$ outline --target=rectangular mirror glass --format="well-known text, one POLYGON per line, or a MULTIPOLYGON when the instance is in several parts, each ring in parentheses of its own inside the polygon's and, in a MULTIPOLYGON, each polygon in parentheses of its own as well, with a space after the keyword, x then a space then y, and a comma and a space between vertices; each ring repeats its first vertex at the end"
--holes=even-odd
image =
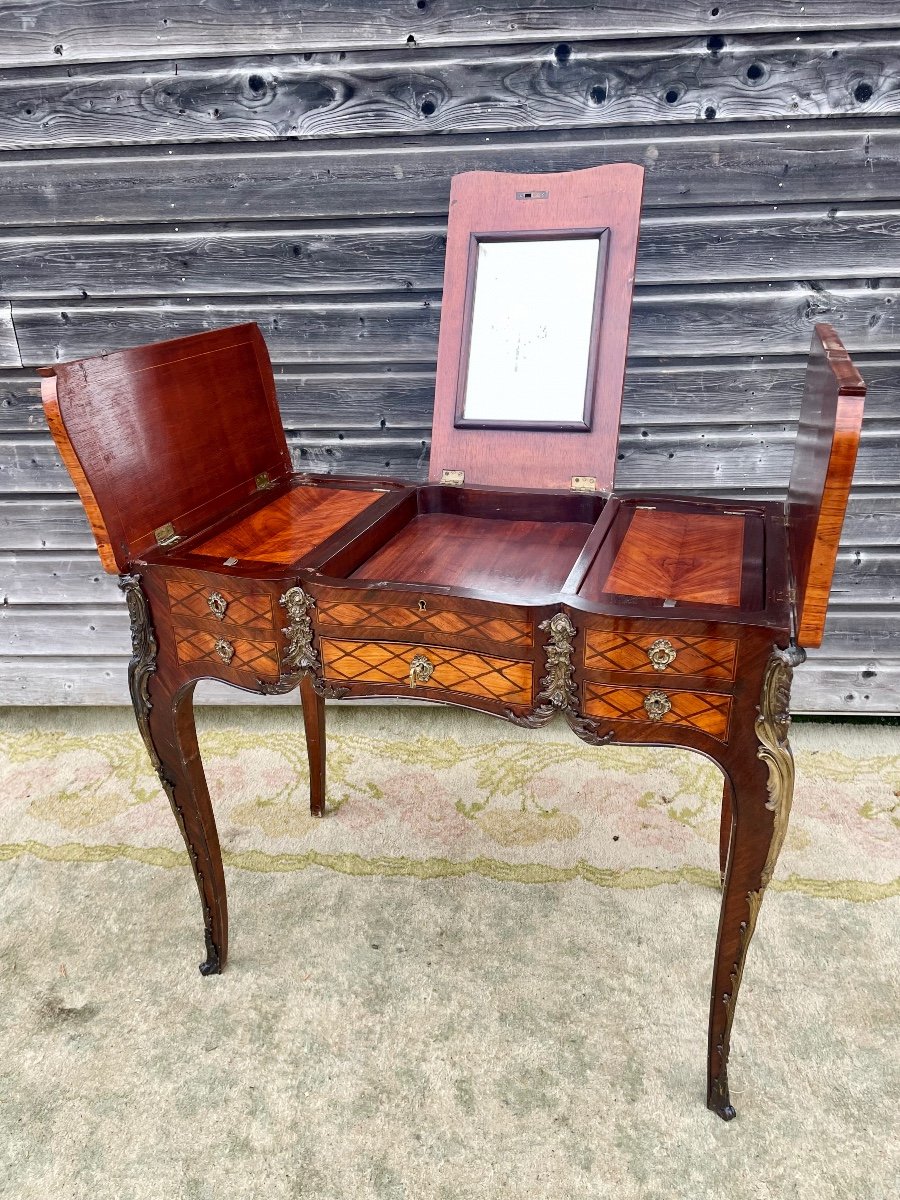
POLYGON ((469 321, 468 362, 464 366, 464 390, 458 410, 457 424, 510 427, 541 425, 582 430, 590 427, 591 355, 601 256, 601 236, 565 238, 522 238, 514 240, 477 240, 475 258, 475 281, 469 321))

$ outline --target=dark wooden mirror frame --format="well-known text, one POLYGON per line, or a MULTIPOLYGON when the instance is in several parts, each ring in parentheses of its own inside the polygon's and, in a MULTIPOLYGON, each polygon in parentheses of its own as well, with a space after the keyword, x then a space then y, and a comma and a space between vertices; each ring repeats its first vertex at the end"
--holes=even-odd
POLYGON ((599 360, 599 339, 609 242, 609 228, 593 229, 541 229, 512 232, 471 233, 467 267, 464 322, 458 371, 457 397, 454 423, 456 428, 561 432, 589 432, 593 426, 596 379, 602 365, 599 360), (464 413, 466 403, 473 322, 478 280, 479 246, 485 243, 511 244, 532 241, 564 241, 598 241, 597 262, 592 300, 591 320, 586 362, 582 418, 580 422, 528 420, 492 420, 467 418, 464 413))

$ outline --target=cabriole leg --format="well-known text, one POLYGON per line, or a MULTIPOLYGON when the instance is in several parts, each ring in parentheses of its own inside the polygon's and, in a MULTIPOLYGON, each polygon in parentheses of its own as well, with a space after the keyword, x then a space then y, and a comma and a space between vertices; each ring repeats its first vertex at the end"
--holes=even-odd
POLYGON ((157 677, 151 684, 152 707, 149 720, 151 740, 160 763, 158 772, 187 847, 201 899, 207 956, 199 968, 202 975, 218 974, 225 964, 228 945, 228 923, 225 881, 219 840, 197 741, 193 709, 193 681, 173 696, 168 693, 157 677))
POLYGON ((314 690, 312 675, 308 672, 303 675, 300 684, 301 700, 310 774, 310 813, 316 817, 325 817, 326 762, 325 753, 325 711, 324 698, 314 690))
POLYGON ((787 829, 794 783, 794 764, 788 740, 790 687, 793 667, 805 657, 799 648, 775 649, 766 666, 755 730, 758 741, 755 760, 750 739, 745 740, 747 759, 734 765, 730 771, 733 828, 724 884, 712 990, 709 1029, 707 1106, 727 1121, 736 1115, 730 1100, 727 1069, 733 1018, 749 943, 754 931, 764 892, 771 878, 787 829))
POLYGON ((129 667, 129 686, 137 723, 152 763, 167 795, 187 847, 201 899, 207 956, 199 968, 203 976, 220 972, 226 962, 228 945, 228 922, 224 874, 219 841, 196 736, 193 708, 194 681, 180 687, 168 686, 157 672, 157 644, 139 575, 125 575, 119 579, 130 613, 133 651, 129 667))

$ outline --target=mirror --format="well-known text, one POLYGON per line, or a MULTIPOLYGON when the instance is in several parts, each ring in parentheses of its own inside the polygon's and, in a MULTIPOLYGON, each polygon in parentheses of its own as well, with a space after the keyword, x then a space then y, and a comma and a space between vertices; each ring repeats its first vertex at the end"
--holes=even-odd
POLYGON ((590 429, 589 399, 592 391, 592 338, 601 272, 601 235, 563 238, 532 237, 509 240, 476 240, 474 250, 474 288, 469 311, 468 363, 464 373, 456 424, 486 427, 526 427, 537 425, 576 430, 590 429))

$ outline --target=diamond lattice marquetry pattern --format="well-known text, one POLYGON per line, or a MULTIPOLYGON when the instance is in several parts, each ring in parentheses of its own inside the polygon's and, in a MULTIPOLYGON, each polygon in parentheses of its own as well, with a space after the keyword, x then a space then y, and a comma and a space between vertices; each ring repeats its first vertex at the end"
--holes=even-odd
POLYGON ((585 639, 584 666, 590 670, 612 670, 648 673, 661 677, 667 674, 689 674, 725 679, 733 679, 736 657, 736 642, 723 639, 653 634, 637 636, 619 633, 615 631, 589 630, 585 639), (649 648, 664 637, 675 653, 675 658, 659 672, 654 668, 648 655, 649 648))
POLYGON ((209 597, 217 591, 227 603, 222 623, 247 627, 270 628, 273 624, 272 601, 270 596, 264 593, 236 594, 210 584, 198 585, 184 581, 175 580, 167 582, 170 609, 173 617, 208 619, 217 619, 209 604, 209 597))
POLYGON ((259 641, 236 638, 230 639, 223 637, 233 649, 234 653, 229 662, 225 662, 215 648, 219 637, 202 629, 175 635, 178 660, 182 663, 189 663, 201 660, 215 665, 221 670, 251 675, 255 677, 278 676, 278 665, 275 644, 271 642, 259 641))
POLYGON ((450 648, 392 643, 351 641, 322 638, 320 644, 326 678, 363 683, 410 685, 410 664, 415 656, 424 655, 434 667, 433 674, 424 686, 430 689, 452 691, 510 703, 530 704, 532 694, 532 664, 450 648))
POLYGON ((349 628, 365 627, 390 629, 429 630, 439 633, 481 638, 504 644, 531 646, 531 624, 525 619, 515 620, 484 614, 449 611, 421 611, 417 607, 393 606, 364 606, 348 602, 319 606, 319 625, 337 625, 349 628))
POLYGON ((592 717, 626 721, 638 721, 649 724, 678 725, 702 731, 723 740, 727 733, 731 701, 729 696, 711 693, 664 690, 672 708, 657 722, 651 722, 643 701, 656 689, 603 686, 587 682, 585 686, 585 712, 592 717))

